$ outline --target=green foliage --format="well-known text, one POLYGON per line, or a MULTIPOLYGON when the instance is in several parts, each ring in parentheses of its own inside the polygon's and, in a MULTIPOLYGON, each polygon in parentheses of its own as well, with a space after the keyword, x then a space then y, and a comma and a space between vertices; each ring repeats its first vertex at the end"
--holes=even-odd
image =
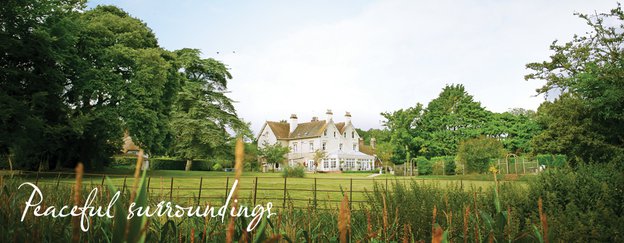
POLYGON ((624 101, 624 67, 624 57, 621 53, 624 42, 624 33, 623 29, 624 13, 620 4, 609 12, 595 15, 577 14, 592 29, 584 35, 574 35, 572 41, 561 45, 555 41, 550 47, 553 53, 548 61, 530 63, 525 66, 533 72, 525 76, 526 80, 537 79, 547 81, 537 92, 541 94, 564 93, 552 102, 544 102, 538 111, 539 119, 544 132, 534 139, 535 148, 539 148, 538 153, 566 154, 573 165, 580 162, 597 162, 602 163, 611 161, 620 162, 624 155, 624 125, 624 101))
POLYGON ((543 206, 547 214, 550 234, 553 238, 565 242, 578 241, 587 242, 591 241, 604 242, 621 242, 624 238, 621 233, 624 229, 624 205, 624 194, 620 193, 624 190, 624 175, 620 164, 609 163, 605 164, 586 165, 582 164, 573 169, 569 168, 557 169, 548 169, 535 180, 529 182, 529 201, 536 202, 540 196, 543 200, 543 206))
POLYGON ((199 50, 193 49, 182 49, 175 52, 183 70, 183 80, 181 89, 178 95, 178 99, 173 107, 173 118, 171 124, 174 139, 173 152, 176 156, 189 160, 213 155, 219 150, 225 150, 231 141, 228 128, 240 134, 248 134, 248 126, 237 117, 232 100, 226 96, 227 90, 227 81, 232 78, 225 65, 213 59, 201 59, 199 50))
POLYGON ((208 171, 212 170, 213 163, 211 160, 197 159, 193 161, 191 169, 191 170, 196 171, 208 171))
POLYGON ((490 160, 496 158, 502 157, 505 153, 501 142, 494 138, 482 137, 470 139, 461 142, 457 156, 460 162, 461 162, 465 165, 468 172, 477 173, 486 173, 490 165, 490 160))
POLYGON ((268 163, 281 163, 285 160, 285 156, 290 150, 290 148, 282 146, 279 142, 274 144, 264 144, 264 146, 258 150, 258 155, 262 158, 268 163))
POLYGON ((473 100, 472 96, 468 94, 462 84, 445 86, 438 97, 430 101, 424 114, 421 123, 421 128, 426 134, 422 150, 426 156, 454 155, 457 151, 458 146, 460 141, 481 135, 484 126, 490 118, 491 112, 485 110, 479 102, 473 100))
POLYGON ((285 177, 290 177, 301 178, 305 177, 305 168, 301 166, 285 166, 282 171, 282 176, 285 177))
POLYGON ((440 175, 444 174, 445 175, 451 175, 455 174, 456 167, 455 160, 455 156, 437 156, 439 157, 434 157, 429 160, 431 161, 433 168, 433 174, 440 175))
POLYGON ((150 161, 150 169, 155 170, 184 170, 185 168, 186 161, 184 160, 173 158, 162 157, 158 158, 151 158, 150 161))
POLYGON ((391 134, 389 130, 387 129, 376 129, 372 128, 366 131, 362 130, 363 129, 356 128, 356 130, 359 136, 364 140, 365 144, 370 144, 370 142, 371 138, 375 138, 376 142, 379 143, 389 142, 391 139, 391 134))
POLYGON ((224 168, 223 167, 220 163, 216 163, 212 166, 212 170, 215 171, 220 171, 224 168))
POLYGON ((541 132, 541 128, 537 121, 535 112, 534 111, 516 108, 504 113, 493 113, 483 130, 482 134, 492 137, 500 139, 505 149, 515 154, 529 153, 533 151, 531 140, 533 137, 541 132))
POLYGON ((418 171, 418 175, 428 175, 432 174, 432 163, 427 158, 423 156, 418 156, 420 157, 417 157, 415 161, 416 161, 418 171))
POLYGON ((539 163, 541 165, 546 165, 548 169, 549 168, 559 168, 564 167, 567 163, 567 156, 559 154, 539 154, 535 156, 535 158, 539 163))
POLYGON ((174 154, 187 159, 215 156, 222 156, 218 150, 229 151, 230 131, 249 137, 248 126, 237 117, 231 100, 227 96, 227 80, 231 78, 225 65, 212 59, 201 59, 197 50, 187 49, 171 52, 159 47, 156 37, 146 24, 114 6, 99 6, 86 11, 83 1, 60 0, 48 1, 29 0, 3 2, 0 12, 1 19, 0 48, 2 67, 0 85, 0 154, 11 156, 17 168, 24 169, 73 167, 79 160, 89 168, 99 168, 108 164, 112 155, 119 151, 124 131, 128 131, 134 142, 149 154, 174 154), (164 150, 173 147, 173 152, 164 150))
POLYGON ((404 164, 408 156, 415 156, 420 154, 420 148, 424 142, 419 129, 413 129, 421 118, 423 114, 423 108, 421 104, 417 104, 415 107, 411 107, 404 110, 402 109, 392 112, 385 112, 380 114, 386 119, 384 126, 388 128, 390 132, 390 136, 391 154, 391 161, 395 164, 404 164))
POLYGON ((112 161, 110 165, 113 166, 135 166, 137 162, 137 157, 135 156, 114 156, 112 161))

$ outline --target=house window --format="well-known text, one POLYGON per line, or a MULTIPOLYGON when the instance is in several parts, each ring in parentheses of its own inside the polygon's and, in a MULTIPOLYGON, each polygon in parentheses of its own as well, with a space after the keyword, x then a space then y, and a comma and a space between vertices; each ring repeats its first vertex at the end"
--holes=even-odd
POLYGON ((314 151, 314 144, 315 143, 311 142, 309 144, 309 151, 312 152, 314 151))
POLYGON ((329 161, 326 159, 324 159, 322 160, 323 164, 323 168, 329 168, 329 161))
POLYGON ((327 130, 324 131, 324 136, 327 136, 327 130))
POLYGON ((350 169, 354 168, 355 166, 355 159, 351 158, 352 159, 347 158, 349 159, 346 159, 346 167, 350 169))
POLYGON ((322 150, 325 151, 326 149, 326 142, 323 142, 322 145, 322 150))
POLYGON ((336 132, 333 132, 334 137, 336 137, 336 132))
POLYGON ((293 152, 297 152, 297 143, 295 143, 297 142, 293 143, 293 152))
POLYGON ((354 137, 355 139, 355 132, 353 130, 351 134, 353 139, 354 137))
POLYGON ((353 146, 353 151, 356 151, 357 146, 358 145, 354 143, 353 146))
POLYGON ((331 168, 337 168, 337 163, 335 158, 329 160, 331 160, 331 168))
POLYGON ((343 143, 339 144, 339 150, 342 150, 343 148, 343 144, 341 144, 343 143))

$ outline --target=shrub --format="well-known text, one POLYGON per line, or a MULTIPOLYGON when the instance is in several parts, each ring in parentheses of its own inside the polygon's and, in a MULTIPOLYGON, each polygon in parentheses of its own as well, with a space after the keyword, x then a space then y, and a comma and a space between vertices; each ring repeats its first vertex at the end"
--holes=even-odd
POLYGON ((566 155, 558 154, 537 154, 536 159, 539 163, 540 165, 544 165, 550 168, 560 168, 566 165, 567 161, 567 159, 566 155))
POLYGON ((193 160, 191 168, 191 170, 196 171, 208 171, 212 170, 213 162, 209 160, 197 159, 198 160, 193 160))
POLYGON ((130 156, 123 155, 119 156, 114 156, 110 165, 110 166, 115 167, 134 166, 136 165, 137 160, 137 156, 130 156))
POLYGON ((458 159, 466 165, 466 169, 470 172, 483 173, 487 171, 490 165, 490 159, 501 157, 505 152, 502 144, 498 139, 483 137, 469 139, 461 142, 458 149, 458 159))
POLYGON ((624 242, 624 207, 622 203, 624 199, 624 173, 618 165, 609 163, 610 164, 580 165, 575 169, 566 168, 558 169, 549 169, 542 173, 534 180, 529 182, 529 201, 536 202, 540 196, 543 200, 544 208, 547 214, 551 235, 559 241, 566 242, 624 242))
POLYGON ((443 174, 448 175, 454 175, 456 170, 455 157, 453 156, 439 156, 437 157, 432 157, 430 161, 432 162, 433 166, 433 173, 439 175, 443 174))
POLYGON ((223 167, 220 163, 216 162, 218 163, 214 163, 213 167, 212 165, 212 170, 215 171, 220 171, 224 168, 223 167))
POLYGON ((151 158, 149 159, 150 163, 150 168, 153 170, 185 170, 186 161, 180 159, 174 158, 162 157, 158 157, 156 158, 151 158))
POLYGON ((432 165, 430 161, 426 158, 421 156, 416 158, 418 173, 420 175, 430 175, 432 172, 432 165))
POLYGON ((282 176, 285 177, 292 177, 303 178, 305 175, 305 171, 304 167, 300 166, 290 167, 292 166, 285 166, 285 167, 282 172, 282 176))

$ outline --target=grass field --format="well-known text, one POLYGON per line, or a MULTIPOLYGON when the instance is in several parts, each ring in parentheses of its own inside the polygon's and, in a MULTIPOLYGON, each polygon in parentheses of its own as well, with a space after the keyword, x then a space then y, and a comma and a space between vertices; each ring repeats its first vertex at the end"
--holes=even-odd
MULTIPOLYGON (((373 177, 368 173, 308 173, 305 178, 283 178, 280 173, 244 172, 239 182, 239 194, 248 204, 254 201, 253 195, 256 191, 256 203, 272 202, 275 206, 279 207, 292 202, 294 206, 301 207, 313 204, 315 200, 323 208, 336 208, 344 193, 351 197, 355 207, 366 199, 366 193, 374 188, 375 184, 382 187, 391 187, 396 183, 408 184, 413 183, 430 183, 437 184, 443 187, 456 186, 467 188, 484 188, 493 185, 493 177, 485 175, 476 175, 400 177, 386 174, 373 177), (284 193, 284 186, 286 182, 286 193, 284 193)), ((195 203, 200 193, 201 184, 201 204, 208 203, 214 205, 222 204, 234 181, 234 172, 223 172, 158 170, 148 172, 149 182, 149 190, 152 200, 172 200, 179 203, 195 203)), ((125 182, 126 188, 132 185, 132 171, 124 169, 108 169, 100 173, 85 174, 84 180, 86 188, 102 184, 104 175, 109 176, 113 183, 119 190, 126 191, 123 187, 125 182)), ((36 182, 41 187, 71 186, 74 182, 74 176, 70 173, 54 172, 38 173, 23 173, 26 180, 36 182)), ((524 177, 514 183, 524 184, 524 177)))

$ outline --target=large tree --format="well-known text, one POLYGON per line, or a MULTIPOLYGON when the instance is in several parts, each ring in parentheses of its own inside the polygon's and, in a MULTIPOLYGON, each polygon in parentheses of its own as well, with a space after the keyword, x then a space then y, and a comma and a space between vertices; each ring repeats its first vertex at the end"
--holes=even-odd
POLYGON ((249 134, 248 124, 244 123, 237 115, 231 99, 226 96, 228 80, 231 76, 225 65, 213 59, 201 59, 199 49, 182 49, 175 52, 183 70, 183 83, 178 95, 178 99, 174 106, 173 116, 171 125, 174 136, 173 143, 173 153, 187 161, 186 169, 190 170, 193 160, 199 158, 213 155, 232 138, 230 132, 247 135, 249 134))
POLYGON ((73 52, 77 37, 78 26, 75 21, 79 14, 74 10, 84 8, 81 1, 65 1, 61 0, 39 1, 33 0, 29 1, 7 0, 0 3, 0 153, 12 156, 18 168, 34 169, 42 163, 61 154, 62 142, 68 129, 66 115, 68 108, 63 98, 69 76, 67 70, 74 58, 73 52))
POLYGON ((42 162, 48 162, 48 167, 68 166, 73 167, 79 160, 89 167, 102 165, 119 149, 124 130, 128 130, 136 143, 148 152, 162 151, 164 138, 168 132, 168 120, 171 106, 178 88, 179 76, 173 54, 159 47, 153 32, 142 22, 114 6, 100 6, 85 12, 81 1, 32 1, 10 1, 2 5, 1 63, 2 67, 0 92, 2 130, 0 135, 2 152, 10 154, 22 168, 32 169, 42 162))
POLYGON ((607 13, 591 15, 577 14, 592 30, 584 35, 575 35, 572 41, 562 44, 556 41, 549 47, 553 52, 548 61, 526 64, 533 72, 525 76, 526 80, 535 79, 547 81, 537 92, 545 95, 563 94, 552 102, 544 103, 538 112, 544 132, 533 141, 542 152, 565 153, 574 161, 596 162, 621 161, 624 157, 624 125, 624 77, 624 12, 619 4, 616 8, 607 13))
POLYGON ((409 160, 409 156, 416 156, 420 154, 422 146, 425 142, 423 138, 422 130, 420 127, 421 121, 423 114, 423 106, 419 102, 416 106, 405 109, 401 109, 393 112, 385 112, 380 114, 386 119, 384 126, 388 128, 390 135, 390 143, 392 146, 391 161, 396 164, 402 164, 409 160))
POLYGON ((423 154, 429 157, 455 154, 460 141, 483 134, 483 130, 491 116, 491 112, 484 109, 479 102, 475 101, 472 96, 468 94, 463 85, 458 84, 445 86, 438 97, 429 102, 423 116, 421 123, 421 128, 424 132, 425 136, 423 147, 423 154))

